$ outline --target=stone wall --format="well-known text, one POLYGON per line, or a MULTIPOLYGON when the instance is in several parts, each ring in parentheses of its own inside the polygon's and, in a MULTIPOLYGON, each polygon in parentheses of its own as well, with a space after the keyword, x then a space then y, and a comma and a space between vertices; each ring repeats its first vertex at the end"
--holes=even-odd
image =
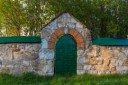
POLYGON ((87 73, 94 74, 111 74, 115 73, 124 74, 128 74, 128 46, 100 46, 92 45, 91 34, 89 30, 82 24, 76 19, 68 13, 63 13, 54 19, 42 29, 42 40, 41 44, 39 43, 16 43, 4 44, 0 44, 0 72, 3 72, 11 74, 19 75, 25 72, 32 72, 36 73, 40 75, 54 75, 55 52, 54 47, 55 49, 56 41, 63 35, 68 34, 72 36, 76 42, 77 44, 77 74, 83 74, 87 73))
POLYGON ((37 67, 38 63, 37 65, 38 61, 38 53, 41 46, 40 43, 32 43, 34 44, 28 43, 14 43, 10 44, 0 44, 0 72, 2 72, 12 74, 19 75, 23 73, 24 72, 33 72, 37 70, 38 70, 38 65, 37 67))
POLYGON ((92 47, 86 51, 82 53, 85 58, 85 59, 81 61, 85 63, 84 64, 82 68, 81 68, 84 73, 99 74, 111 74, 115 73, 124 74, 128 74, 128 46, 123 46, 125 47, 121 46, 98 46, 92 45, 92 47))
MULTIPOLYGON (((41 45, 39 44, 29 44, 31 43, 25 44, 18 44, 15 43, 11 44, 0 44, 0 72, 3 72, 16 75, 19 75, 25 72, 34 72, 39 74, 40 75, 54 75, 54 50, 46 49, 41 49, 41 45), (39 55, 44 55, 39 57, 38 54, 39 52, 39 55), (40 53, 39 51, 40 49, 40 53)), ((85 50, 78 50, 77 53, 77 74, 82 74, 86 73, 95 74, 111 74, 115 73, 124 74, 128 74, 128 48, 126 45, 125 47, 121 46, 99 46, 93 45, 89 48, 85 50)))

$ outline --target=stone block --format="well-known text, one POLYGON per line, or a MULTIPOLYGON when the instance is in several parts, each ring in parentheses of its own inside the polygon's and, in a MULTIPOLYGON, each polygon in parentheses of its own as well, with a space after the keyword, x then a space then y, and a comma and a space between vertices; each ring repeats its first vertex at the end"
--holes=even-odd
POLYGON ((57 20, 55 20, 51 23, 49 24, 51 25, 49 25, 51 29, 51 30, 55 30, 57 27, 57 20))
MULTIPOLYGON (((79 22, 76 23, 76 28, 83 28, 83 25, 79 22)), ((77 30, 80 32, 82 31, 77 30)))
POLYGON ((111 65, 116 65, 116 59, 111 59, 110 62, 111 65))
MULTIPOLYGON (((39 52, 39 51, 41 47, 41 45, 39 44, 33 44, 32 48, 33 52, 39 52)), ((47 46, 46 43, 45 45, 47 46)))
POLYGON ((20 53, 21 52, 13 52, 13 58, 16 59, 20 59, 21 58, 20 53))
POLYGON ((77 70, 77 74, 80 75, 84 74, 85 72, 85 70, 77 70))
POLYGON ((19 44, 19 47, 17 47, 21 50, 25 50, 25 45, 23 44, 19 44))
POLYGON ((47 64, 47 60, 39 60, 38 63, 42 65, 46 65, 47 64))
POLYGON ((54 56, 54 51, 52 50, 46 49, 42 49, 39 53, 39 59, 40 59, 44 60, 49 59, 53 60, 54 56))
POLYGON ((25 51, 23 55, 22 54, 23 58, 23 59, 30 60, 34 60, 38 58, 38 56, 39 58, 38 53, 34 52, 36 53, 34 53, 30 51, 25 51))
POLYGON ((119 71, 128 71, 128 66, 118 66, 116 67, 117 71, 121 72, 119 71))
POLYGON ((50 31, 50 32, 45 29, 46 30, 42 32, 42 37, 46 39, 48 41, 49 40, 51 35, 52 35, 52 31, 50 31))
POLYGON ((110 69, 110 67, 106 65, 104 65, 102 69, 105 71, 109 71, 110 69))
POLYGON ((84 65, 83 69, 84 67, 84 70, 91 70, 92 66, 93 65, 84 65))
POLYGON ((97 64, 99 65, 103 64, 103 60, 97 60, 97 64))
POLYGON ((94 59, 96 58, 93 58, 89 59, 89 64, 93 65, 97 64, 96 60, 94 59))
POLYGON ((18 48, 13 48, 12 51, 15 52, 19 52, 21 50, 18 48))
POLYGON ((124 59, 123 66, 128 66, 128 59, 126 59, 125 61, 124 59))
POLYGON ((37 68, 38 70, 39 60, 34 60, 30 62, 30 66, 34 67, 32 68, 36 70, 37 68))
MULTIPOLYGON (((127 59, 127 54, 126 56, 124 52, 119 52, 118 54, 118 58, 122 60, 125 59, 123 60, 127 59)), ((123 49, 123 51, 124 51, 124 50, 123 49)))
POLYGON ((23 65, 28 66, 30 65, 30 62, 25 60, 23 60, 23 65))
POLYGON ((42 68, 42 72, 45 73, 54 73, 54 67, 50 65, 46 65, 42 68))
POLYGON ((110 63, 110 59, 106 59, 103 61, 103 65, 109 65, 110 63))
POLYGON ((106 49, 102 50, 101 49, 101 53, 102 57, 108 58, 112 57, 112 56, 108 50, 106 49))
POLYGON ((84 57, 80 57, 78 58, 77 59, 77 63, 79 64, 83 64, 88 63, 88 59, 87 59, 84 57))
POLYGON ((116 60, 116 66, 122 66, 123 65, 123 61, 121 60, 116 60))
POLYGON ((96 65, 94 66, 97 71, 101 71, 103 68, 103 66, 101 65, 96 65))
POLYGON ((110 69, 111 73, 116 73, 116 67, 111 67, 110 69))
POLYGON ((90 55, 88 56, 92 56, 95 57, 99 56, 96 49, 92 49, 88 54, 90 55))
POLYGON ((48 66, 49 65, 54 65, 53 60, 46 60, 48 66))
POLYGON ((84 51, 85 50, 80 50, 82 49, 78 50, 77 49, 77 54, 78 58, 81 57, 83 57, 84 51))
POLYGON ((2 64, 0 65, 12 65, 13 63, 13 61, 8 59, 4 59, 3 61, 2 59, 2 64))

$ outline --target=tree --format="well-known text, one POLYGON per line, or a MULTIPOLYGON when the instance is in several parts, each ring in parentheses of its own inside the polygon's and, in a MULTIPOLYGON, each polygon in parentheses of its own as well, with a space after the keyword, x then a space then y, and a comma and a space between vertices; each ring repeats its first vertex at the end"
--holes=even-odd
POLYGON ((29 35, 39 35, 41 30, 41 27, 48 22, 51 18, 51 16, 52 10, 50 9, 49 8, 47 0, 24 0, 23 3, 23 4, 27 5, 23 8, 25 9, 26 19, 27 20, 26 25, 28 29, 27 29, 29 33, 29 35))
POLYGON ((1 0, 0 3, 0 28, 1 30, 5 30, 6 32, 6 36, 11 36, 16 35, 20 36, 21 35, 28 35, 26 36, 32 35, 30 36, 36 35, 40 35, 41 29, 41 28, 44 24, 48 23, 50 19, 54 16, 55 16, 61 12, 66 11, 70 13, 77 18, 88 27, 91 31, 93 35, 93 37, 126 37, 126 36, 128 33, 128 10, 128 1, 126 0, 66 0, 68 1, 62 0, 1 0))
POLYGON ((12 36, 19 35, 17 36, 24 35, 29 36, 40 35, 41 29, 41 28, 44 24, 48 23, 48 22, 51 18, 52 14, 53 15, 51 7, 49 7, 49 2, 48 4, 47 0, 0 0, 2 1, 1 10, 2 13, 4 18, 4 23, 3 21, 4 25, 3 24, 2 28, 6 29, 6 36, 12 36))
POLYGON ((92 33, 93 33, 93 37, 125 37, 128 32, 126 31, 128 27, 127 26, 128 18, 127 14, 128 10, 127 4, 128 4, 127 0, 67 0, 69 1, 61 0, 49 0, 49 2, 52 6, 53 10, 54 10, 55 14, 59 14, 58 13, 66 10, 67 11, 74 15, 77 18, 83 23, 90 29, 91 29, 92 33), (119 36, 120 35, 122 36, 119 36))
POLYGON ((15 35, 20 36, 22 28, 23 28, 23 24, 24 25, 26 20, 25 20, 24 16, 24 12, 22 8, 22 6, 18 0, 3 0, 2 7, 2 9, 1 10, 4 17, 4 28, 5 26, 7 37, 9 35, 10 36, 14 36, 15 35))

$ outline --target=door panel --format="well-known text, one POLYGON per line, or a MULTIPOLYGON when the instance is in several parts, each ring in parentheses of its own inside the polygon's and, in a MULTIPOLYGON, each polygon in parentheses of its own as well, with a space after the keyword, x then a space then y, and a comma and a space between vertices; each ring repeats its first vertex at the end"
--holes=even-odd
POLYGON ((55 74, 75 74, 76 72, 76 66, 77 52, 77 45, 75 41, 72 36, 68 35, 63 35, 63 36, 59 38, 60 39, 56 42, 55 53, 55 74))

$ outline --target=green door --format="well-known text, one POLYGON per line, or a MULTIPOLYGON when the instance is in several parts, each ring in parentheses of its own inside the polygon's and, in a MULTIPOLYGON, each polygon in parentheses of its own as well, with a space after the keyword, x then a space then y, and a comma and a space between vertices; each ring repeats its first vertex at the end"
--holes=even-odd
POLYGON ((55 74, 76 74, 76 66, 77 52, 77 45, 75 41, 72 36, 71 36, 67 34, 64 35, 58 39, 57 43, 56 41, 55 54, 55 74))

